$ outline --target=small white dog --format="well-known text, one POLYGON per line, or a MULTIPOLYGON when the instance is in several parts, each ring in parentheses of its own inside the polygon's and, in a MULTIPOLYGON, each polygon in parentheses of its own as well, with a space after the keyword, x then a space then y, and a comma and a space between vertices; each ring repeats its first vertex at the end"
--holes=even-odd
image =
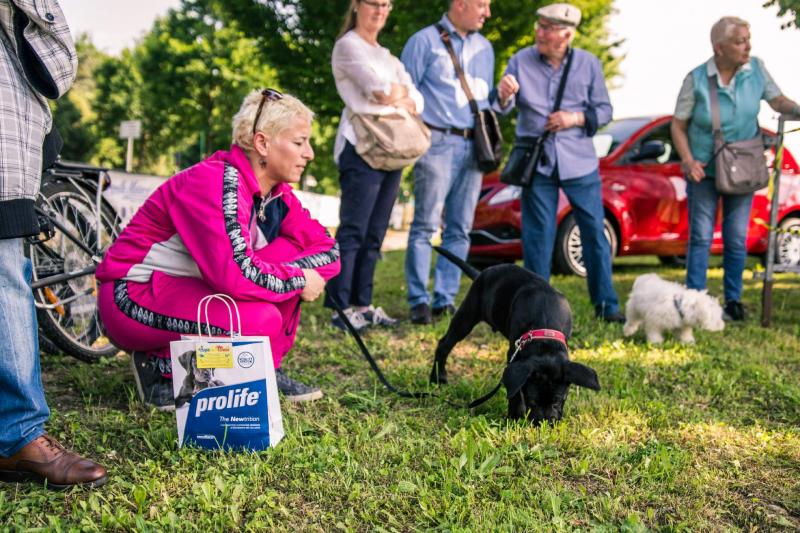
POLYGON ((664 341, 663 332, 667 330, 678 330, 680 342, 695 343, 692 328, 697 327, 711 331, 720 331, 724 330, 723 311, 717 299, 709 295, 704 291, 689 289, 682 285, 662 279, 657 274, 649 273, 638 277, 635 281, 626 306, 626 322, 623 329, 624 336, 631 336, 643 325, 648 341, 657 344, 664 341))

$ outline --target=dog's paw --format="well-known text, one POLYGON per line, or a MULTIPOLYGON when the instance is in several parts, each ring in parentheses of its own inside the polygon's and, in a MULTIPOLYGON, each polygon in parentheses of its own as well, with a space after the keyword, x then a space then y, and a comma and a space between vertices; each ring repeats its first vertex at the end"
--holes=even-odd
POLYGON ((430 383, 438 385, 445 385, 448 383, 447 374, 445 373, 439 373, 431 372, 429 379, 430 383))

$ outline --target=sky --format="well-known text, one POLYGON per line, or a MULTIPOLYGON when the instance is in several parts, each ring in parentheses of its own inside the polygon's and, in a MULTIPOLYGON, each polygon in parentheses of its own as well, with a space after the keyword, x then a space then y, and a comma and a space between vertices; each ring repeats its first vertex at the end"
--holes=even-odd
MULTIPOLYGON (((671 113, 683 78, 689 71, 712 56, 709 34, 711 25, 722 16, 733 15, 747 20, 751 25, 753 55, 760 57, 785 95, 800 102, 800 29, 781 30, 776 8, 763 9, 764 0, 614 0, 616 12, 611 18, 610 27, 614 39, 625 39, 619 51, 625 55, 621 65, 622 77, 614 81, 611 98, 616 118, 671 113)), ((74 33, 88 32, 96 46, 109 53, 115 53, 133 45, 151 26, 156 17, 165 14, 168 9, 179 5, 179 0, 61 0, 60 4, 74 33)), ((775 113, 763 103, 760 118, 762 126, 776 128, 775 113)), ((800 154, 800 133, 787 135, 787 143, 795 154, 800 154)), ((493 0, 497 2, 515 1, 524 4, 524 0, 493 0)))

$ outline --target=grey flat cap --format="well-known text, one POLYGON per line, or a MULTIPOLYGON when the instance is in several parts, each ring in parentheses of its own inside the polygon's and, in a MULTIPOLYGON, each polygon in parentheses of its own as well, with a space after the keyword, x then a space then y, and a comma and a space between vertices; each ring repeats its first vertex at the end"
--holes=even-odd
POLYGON ((581 19, 581 11, 576 7, 566 3, 555 3, 539 8, 536 13, 540 17, 545 18, 556 23, 570 26, 577 27, 581 19))

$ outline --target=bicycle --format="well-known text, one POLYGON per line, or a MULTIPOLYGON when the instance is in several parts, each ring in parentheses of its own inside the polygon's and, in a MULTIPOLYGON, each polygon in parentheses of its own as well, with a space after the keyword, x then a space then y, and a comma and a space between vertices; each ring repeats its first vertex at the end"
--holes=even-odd
POLYGON ((119 350, 106 338, 97 309, 97 286, 94 273, 105 252, 120 232, 119 218, 115 210, 103 196, 103 191, 111 184, 107 169, 80 164, 59 161, 44 171, 35 209, 39 218, 40 235, 26 239, 25 252, 33 264, 32 285, 40 333, 40 348, 47 352, 60 351, 86 362, 93 363, 115 354, 119 350))

